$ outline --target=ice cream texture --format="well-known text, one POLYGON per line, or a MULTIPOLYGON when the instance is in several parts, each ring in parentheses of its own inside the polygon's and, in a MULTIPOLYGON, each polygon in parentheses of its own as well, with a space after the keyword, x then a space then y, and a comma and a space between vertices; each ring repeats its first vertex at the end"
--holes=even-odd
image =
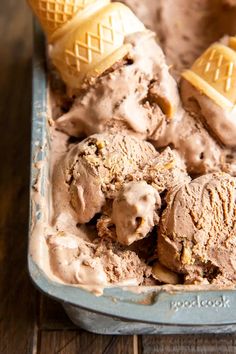
POLYGON ((169 192, 167 198, 167 207, 163 213, 161 219, 161 224, 158 235, 158 257, 161 263, 171 270, 185 274, 185 281, 189 283, 197 283, 205 281, 210 283, 235 282, 236 277, 235 252, 235 236, 236 206, 235 202, 236 190, 236 179, 227 174, 221 173, 203 175, 178 189, 174 189, 169 192))
POLYGON ((144 216, 144 205, 149 208, 151 213, 150 220, 143 224, 144 231, 147 227, 147 233, 154 224, 154 220, 158 220, 156 214, 161 204, 159 194, 164 192, 169 188, 189 180, 185 167, 178 154, 168 148, 161 153, 157 152, 152 144, 129 135, 119 134, 104 134, 93 135, 76 145, 69 151, 55 170, 54 179, 54 194, 55 208, 60 214, 60 209, 64 210, 67 209, 71 212, 77 223, 83 224, 88 222, 97 214, 102 212, 103 209, 106 214, 110 201, 113 201, 113 218, 116 224, 120 224, 118 217, 120 208, 119 204, 123 199, 132 210, 132 205, 138 214, 139 208, 141 214, 136 217, 140 217, 144 216), (64 190, 59 191, 60 186, 64 186, 64 190), (146 198, 151 202, 147 202, 146 198))
POLYGON ((49 0, 29 0, 45 31, 49 42, 49 57, 61 76, 58 80, 52 70, 50 82, 53 86, 49 110, 51 141, 51 194, 50 225, 46 225, 42 236, 45 241, 49 262, 46 272, 63 283, 79 286, 100 295, 104 287, 116 285, 125 286, 176 284, 236 284, 235 253, 235 204, 236 168, 235 87, 236 9, 234 0, 199 1, 171 0, 148 1, 124 0, 124 4, 101 0, 71 1, 70 5, 64 0, 50 0, 51 6, 46 6, 49 0))
MULTIPOLYGON (((230 163, 227 158, 228 155, 236 155, 233 149, 235 140, 234 121, 234 111, 225 111, 195 89, 186 81, 181 82, 181 94, 184 105, 183 109, 175 80, 171 76, 162 51, 155 41, 152 32, 143 32, 126 37, 126 42, 131 45, 128 55, 92 83, 87 84, 81 92, 75 99, 69 112, 62 115, 55 121, 55 126, 69 135, 77 137, 96 133, 111 132, 126 132, 143 139, 149 139, 158 149, 171 145, 177 150, 185 161, 189 173, 196 175, 222 170, 226 171, 230 163), (229 151, 222 147, 223 141, 229 151), (209 129, 212 125, 213 129, 209 129)), ((230 172, 234 174, 234 167, 230 172)))
POLYGON ((130 182, 124 185, 118 196, 114 200, 112 208, 112 213, 111 220, 115 226, 115 231, 117 236, 117 240, 122 244, 129 245, 134 242, 147 236, 149 232, 151 232, 154 226, 158 224, 159 218, 158 214, 161 204, 161 200, 159 195, 155 188, 143 181, 138 182, 130 182))
POLYGON ((117 62, 115 66, 111 68, 91 84, 85 85, 83 89, 74 102, 70 111, 56 120, 56 124, 57 128, 73 136, 88 135, 112 130, 117 132, 126 130, 140 137, 152 139, 157 137, 175 115, 180 105, 180 101, 176 83, 169 73, 169 69, 165 61, 164 55, 161 49, 156 42, 153 32, 147 31, 127 36, 124 43, 129 46, 129 50, 123 61, 117 62))
POLYGON ((137 285, 141 284, 146 276, 150 276, 151 272, 150 267, 133 252, 125 249, 118 245, 106 240, 105 241, 95 240, 93 243, 79 240, 79 238, 69 234, 55 234, 48 237, 48 245, 50 254, 51 266, 53 273, 65 283, 83 286, 100 295, 101 289, 114 283, 122 285, 137 285))

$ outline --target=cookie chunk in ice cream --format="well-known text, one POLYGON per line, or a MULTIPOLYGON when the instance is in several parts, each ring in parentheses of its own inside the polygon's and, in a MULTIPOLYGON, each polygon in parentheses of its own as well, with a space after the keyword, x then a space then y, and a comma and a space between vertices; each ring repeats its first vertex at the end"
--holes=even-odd
POLYGON ((236 281, 236 264, 235 260, 236 254, 236 179, 225 173, 215 173, 202 176, 183 186, 179 189, 174 189, 167 195, 167 207, 162 215, 158 237, 158 256, 161 263, 165 266, 173 271, 185 274, 185 279, 186 283, 228 283, 236 281))

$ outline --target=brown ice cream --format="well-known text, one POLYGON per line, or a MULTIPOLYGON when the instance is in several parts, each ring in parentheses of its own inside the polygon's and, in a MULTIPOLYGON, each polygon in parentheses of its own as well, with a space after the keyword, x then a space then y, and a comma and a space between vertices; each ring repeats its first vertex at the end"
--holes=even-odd
POLYGON ((186 283, 192 283, 207 282, 212 283, 235 282, 236 278, 236 265, 235 261, 236 251, 235 227, 236 223, 236 206, 235 202, 236 192, 236 179, 227 174, 221 173, 203 175, 178 189, 174 189, 168 193, 167 200, 167 207, 162 216, 160 229, 158 235, 158 256, 161 263, 171 270, 185 274, 186 283))
POLYGON ((212 100, 202 93, 197 89, 190 83, 184 79, 183 79, 181 83, 181 96, 186 109, 193 114, 201 119, 205 125, 214 135, 216 140, 228 147, 235 148, 236 146, 236 113, 235 109, 233 110, 224 109, 217 104, 212 100))
MULTIPOLYGON (((182 91, 182 97, 189 114, 182 108, 176 83, 169 73, 165 58, 160 48, 156 43, 152 32, 144 32, 127 37, 127 43, 132 43, 132 49, 126 59, 116 65, 93 82, 85 85, 80 95, 76 98, 70 111, 55 121, 55 127, 73 136, 88 135, 96 133, 111 132, 125 132, 151 141, 158 149, 171 145, 178 151, 186 163, 188 172, 194 175, 198 175, 226 169, 225 164, 225 154, 220 145, 220 140, 215 138, 206 128, 199 111, 199 104, 196 108, 197 114, 193 115, 194 111, 191 97, 191 90, 187 90, 187 95, 182 91), (189 98, 191 109, 187 107, 186 102, 189 98)), ((216 113, 220 117, 221 111, 210 104, 207 108, 207 115, 216 129, 215 119, 219 122, 218 126, 223 132, 226 121, 225 117, 217 120, 216 113)), ((233 129, 227 139, 232 142, 234 135, 233 129)), ((232 113, 228 120, 228 126, 234 121, 232 113)))
POLYGON ((174 0, 149 0, 142 2, 135 0, 124 0, 144 23, 149 30, 127 36, 124 44, 129 48, 124 57, 96 78, 90 78, 72 95, 67 95, 59 80, 52 74, 53 88, 49 117, 51 113, 50 125, 51 149, 50 154, 51 172, 49 193, 50 201, 48 224, 35 232, 42 237, 47 251, 49 267, 44 266, 48 273, 63 283, 77 285, 101 295, 104 286, 125 285, 196 284, 236 284, 235 242, 236 206, 236 123, 234 111, 226 111, 185 80, 180 78, 182 69, 190 69, 193 63, 209 45, 216 41, 228 43, 228 36, 236 33, 236 8, 234 0, 174 0))
MULTIPOLYGON (((148 143, 127 135, 115 134, 97 134, 90 137, 78 144, 68 152, 63 163, 58 165, 55 175, 55 198, 58 194, 58 185, 63 184, 66 186, 65 197, 69 199, 74 211, 74 215, 79 223, 85 223, 91 220, 96 213, 100 212, 105 203, 107 198, 114 198, 124 182, 129 180, 134 173, 145 166, 148 161, 153 159, 157 154, 153 146, 148 143)), ((61 205, 59 200, 54 203, 61 205)))
MULTIPOLYGON (((55 170, 54 177, 54 204, 57 218, 62 211, 68 210, 72 215, 76 222, 82 224, 90 221, 95 215, 103 210, 107 210, 109 202, 115 199, 114 204, 115 209, 113 216, 117 224, 118 201, 123 199, 122 194, 125 190, 129 189, 129 198, 133 199, 134 208, 138 208, 136 204, 140 204, 139 195, 136 193, 139 188, 140 197, 151 198, 150 210, 154 213, 159 209, 160 205, 159 194, 174 186, 181 184, 189 180, 183 163, 177 153, 168 148, 163 153, 159 154, 151 144, 129 135, 119 134, 97 134, 91 136, 80 143, 74 146, 58 165, 55 170), (126 185, 130 181, 135 181, 140 184, 126 185)), ((157 220, 157 216, 153 216, 153 220, 157 220)))
POLYGON ((235 0, 194 0, 190 1, 184 0, 147 0, 141 3, 139 0, 123 0, 121 1, 128 5, 143 22, 146 27, 157 33, 157 37, 166 56, 168 64, 172 65, 176 76, 178 77, 182 70, 190 67, 192 64, 207 47, 220 38, 225 35, 235 35, 236 31, 236 24, 235 19, 236 13, 235 0))
POLYGON ((145 277, 150 276, 151 270, 134 252, 127 250, 116 244, 106 240, 96 240, 92 243, 80 239, 74 235, 57 233, 48 237, 48 244, 50 255, 50 262, 52 270, 55 275, 66 283, 73 284, 79 284, 86 287, 90 287, 91 290, 97 292, 99 289, 114 283, 122 285, 138 285, 142 283, 145 277))
POLYGON ((169 145, 174 146, 184 160, 186 164, 188 172, 193 175, 200 175, 202 174, 220 170, 223 159, 223 152, 220 146, 214 138, 209 133, 199 119, 183 111, 183 113, 178 120, 170 122, 163 134, 156 140, 151 141, 157 148, 164 147, 169 145))
POLYGON ((209 47, 194 63, 190 69, 183 72, 180 85, 181 93, 181 97, 185 108, 194 120, 199 121, 203 124, 204 130, 208 132, 214 140, 220 154, 218 154, 218 170, 228 171, 235 176, 234 167, 235 162, 236 134, 236 123, 235 119, 236 115, 235 104, 235 78, 236 72, 235 68, 236 60, 235 46, 236 38, 232 36, 223 43, 216 42, 209 47), (225 166, 231 164, 230 170, 225 166))
POLYGON ((174 71, 178 78, 181 70, 185 67, 189 67, 208 45, 225 34, 233 34, 236 29, 233 19, 234 8, 227 6, 224 1, 214 0, 214 7, 211 0, 203 1, 194 1, 190 4, 183 0, 178 0, 171 4, 168 0, 153 1, 149 0, 147 5, 132 0, 123 1, 129 5, 145 24, 149 28, 157 32, 157 39, 162 45, 167 58, 164 57, 162 50, 157 44, 153 32, 147 31, 130 35, 124 41, 132 47, 127 56, 98 78, 84 85, 79 95, 75 99, 70 110, 55 121, 56 127, 70 135, 77 136, 108 132, 126 132, 151 141, 158 149, 171 145, 176 149, 185 160, 188 172, 193 175, 198 175, 223 170, 235 174, 234 168, 230 167, 235 158, 228 159, 227 155, 236 155, 232 151, 225 153, 222 143, 230 148, 235 145, 234 112, 226 112, 202 95, 197 93, 184 81, 182 85, 182 96, 184 107, 189 113, 185 112, 181 105, 176 83, 169 72, 169 67, 166 62, 174 66, 174 71))
MULTIPOLYGON (((65 282, 87 286, 94 289, 114 283, 127 282, 134 285, 142 284, 151 274, 151 269, 140 255, 133 249, 127 249, 120 244, 127 246, 143 238, 150 237, 153 229, 159 222, 159 215, 162 204, 160 196, 169 189, 190 181, 184 164, 177 153, 169 148, 160 153, 149 143, 132 136, 123 134, 104 134, 93 135, 71 148, 56 164, 53 180, 54 210, 54 231, 48 232, 47 241, 50 252, 49 256, 52 270, 55 275, 65 282), (87 228, 81 233, 85 223, 87 228), (92 227, 93 233, 89 233, 92 227)), ((151 254, 155 253, 155 247, 152 247, 151 254)))
POLYGON ((134 242, 147 236, 149 232, 151 232, 154 226, 158 224, 159 218, 158 214, 161 204, 161 199, 156 189, 143 180, 138 182, 131 182, 124 184, 123 188, 113 202, 111 220, 114 223, 117 240, 122 244, 129 245, 134 242))
POLYGON ((149 138, 153 135, 157 135, 156 131, 161 131, 174 116, 180 104, 180 101, 176 83, 170 75, 163 52, 156 42, 154 33, 147 31, 126 37, 126 43, 131 45, 128 55, 123 60, 115 65, 96 80, 84 85, 83 89, 76 99, 70 111, 55 121, 57 128, 73 136, 89 135, 106 131, 112 131, 119 132, 122 130, 126 130, 143 138, 149 138))

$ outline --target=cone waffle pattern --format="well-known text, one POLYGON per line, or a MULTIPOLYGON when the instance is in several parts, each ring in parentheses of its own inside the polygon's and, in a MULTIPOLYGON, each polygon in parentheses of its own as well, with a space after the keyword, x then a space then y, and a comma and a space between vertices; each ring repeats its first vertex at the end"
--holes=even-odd
MULTIPOLYGON (((52 52, 52 58, 55 64, 63 75, 65 79, 69 77, 74 77, 80 80, 82 75, 92 71, 98 65, 103 62, 103 70, 113 65, 115 61, 109 62, 109 56, 123 46, 124 37, 131 33, 144 30, 144 26, 128 8, 121 4, 115 3, 109 5, 91 18, 90 17, 89 23, 82 23, 78 29, 67 38, 62 39, 58 45, 59 51, 52 52)), ((100 71, 95 69, 94 74, 100 75, 100 71)))
POLYGON ((191 69, 181 75, 195 86, 213 99, 222 106, 220 98, 222 97, 222 102, 228 102, 228 106, 234 106, 236 102, 236 52, 229 48, 219 44, 215 44, 207 49, 205 53, 194 63, 191 69), (215 91, 215 97, 213 97, 215 91))
POLYGON ((82 10, 89 5, 95 2, 97 0, 29 0, 33 9, 40 21, 46 33, 49 35, 55 32, 59 28, 66 23, 72 19, 77 12, 82 10))
POLYGON ((68 50, 65 50, 65 59, 67 64, 72 68, 76 66, 76 70, 80 71, 81 63, 89 64, 93 62, 93 57, 96 55, 104 55, 107 46, 118 47, 122 45, 124 36, 129 33, 129 23, 127 27, 127 25, 125 16, 123 16, 121 11, 115 11, 102 21, 102 22, 94 24, 94 32, 90 31, 85 32, 83 41, 75 40, 75 42, 72 51, 68 50))

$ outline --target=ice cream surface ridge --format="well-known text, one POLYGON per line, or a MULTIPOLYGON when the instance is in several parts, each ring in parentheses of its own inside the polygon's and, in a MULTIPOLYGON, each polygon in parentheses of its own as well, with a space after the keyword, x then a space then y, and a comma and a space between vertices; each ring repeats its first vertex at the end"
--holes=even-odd
POLYGON ((235 203, 236 191, 236 179, 227 174, 221 173, 215 173, 202 176, 185 185, 178 190, 174 190, 170 192, 167 198, 167 209, 163 212, 158 238, 158 251, 160 262, 173 271, 184 273, 188 282, 219 282, 235 281, 235 236, 235 229, 236 207, 235 203))

